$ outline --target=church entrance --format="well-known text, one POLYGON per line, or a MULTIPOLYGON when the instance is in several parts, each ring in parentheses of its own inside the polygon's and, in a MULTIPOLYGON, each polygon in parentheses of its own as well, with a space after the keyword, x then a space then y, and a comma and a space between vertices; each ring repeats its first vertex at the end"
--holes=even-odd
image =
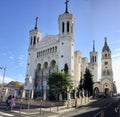
POLYGON ((105 96, 109 96, 109 88, 105 88, 105 96))
POLYGON ((95 87, 94 90, 94 96, 97 97, 99 96, 99 91, 98 87, 95 87))

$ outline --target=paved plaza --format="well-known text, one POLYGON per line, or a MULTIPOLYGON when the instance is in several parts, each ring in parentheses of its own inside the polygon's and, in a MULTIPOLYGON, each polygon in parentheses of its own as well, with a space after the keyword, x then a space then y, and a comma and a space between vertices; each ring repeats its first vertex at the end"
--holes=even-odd
MULTIPOLYGON (((16 117, 14 116, 19 117, 42 117, 40 116, 45 117, 52 117, 56 116, 55 117, 60 115, 61 114, 65 112, 68 112, 73 110, 77 107, 72 106, 74 107, 70 106, 68 108, 68 105, 63 106, 63 105, 60 104, 62 103, 53 102, 49 103, 45 102, 47 103, 43 102, 42 105, 40 101, 34 101, 32 100, 29 107, 28 106, 28 102, 27 100, 25 101, 24 99, 24 101, 17 103, 19 102, 16 102, 16 106, 15 106, 12 111, 10 108, 8 110, 5 102, 0 102, 0 117, 16 117)), ((92 99, 92 100, 89 101, 89 103, 94 101, 96 101, 92 99)), ((84 102, 83 106, 88 104, 88 102, 85 104, 84 102)))

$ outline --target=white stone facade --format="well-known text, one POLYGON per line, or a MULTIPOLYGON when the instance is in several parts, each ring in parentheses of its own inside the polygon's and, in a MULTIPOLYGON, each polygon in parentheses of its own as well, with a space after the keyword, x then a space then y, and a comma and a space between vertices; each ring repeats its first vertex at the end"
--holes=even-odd
MULTIPOLYGON (((47 35, 43 38, 41 38, 42 33, 38 30, 37 23, 37 18, 36 21, 35 28, 29 31, 29 40, 28 59, 26 74, 25 83, 25 90, 29 90, 31 88, 37 90, 45 89, 46 90, 50 87, 46 85, 49 77, 51 73, 57 70, 64 72, 64 67, 66 63, 68 66, 69 73, 71 76, 74 85, 76 88, 79 84, 80 76, 80 74, 76 74, 77 76, 75 77, 74 65, 75 61, 79 62, 79 60, 75 59, 74 58, 74 25, 75 19, 73 15, 69 13, 65 12, 64 14, 60 15, 59 16, 58 20, 59 30, 59 34, 55 35, 51 35, 45 34, 47 35), (30 85, 29 81, 29 77, 32 77, 32 82, 30 85)), ((80 69, 78 70, 77 68, 77 73, 78 73, 80 69)), ((80 68, 80 65, 77 67, 80 68)))
POLYGON ((114 93, 116 93, 116 88, 115 84, 113 80, 113 75, 112 64, 111 51, 107 43, 107 39, 105 36, 105 41, 102 51, 101 55, 102 53, 101 64, 102 62, 101 67, 101 77, 100 82, 96 82, 94 85, 94 87, 95 93, 97 90, 97 93, 99 93, 103 95, 110 96, 114 93))
POLYGON ((90 61, 88 67, 91 72, 93 76, 93 82, 97 82, 98 80, 98 53, 99 52, 95 51, 95 44, 93 41, 93 51, 90 52, 90 61))
POLYGON ((74 51, 74 27, 75 19, 73 15, 69 13, 67 9, 66 10, 64 14, 59 15, 58 20, 59 30, 59 34, 55 35, 50 35, 46 34, 46 35, 43 39, 42 37, 42 33, 38 30, 37 21, 37 17, 36 20, 35 28, 29 31, 29 39, 28 58, 26 71, 25 84, 25 90, 34 90, 38 91, 43 90, 43 97, 45 101, 47 97, 47 89, 48 91, 49 87, 47 84, 48 79, 51 73, 52 73, 57 70, 63 72, 64 72, 64 67, 66 63, 68 66, 69 73, 73 82, 74 87, 78 89, 79 85, 81 78, 84 78, 84 74, 87 67, 91 72, 93 76, 93 81, 95 82, 94 87, 95 91, 103 92, 108 89, 110 90, 108 91, 113 91, 113 78, 112 67, 111 52, 106 51, 102 52, 102 68, 101 73, 102 71, 101 81, 97 83, 98 79, 98 53, 99 52, 95 51, 95 46, 93 42, 93 50, 90 54, 90 62, 88 62, 88 58, 84 57, 82 57, 82 53, 79 51, 74 51), (109 55, 109 58, 105 59, 103 58, 107 55, 105 54, 109 55), (32 83, 28 82, 30 77, 32 78, 32 83), (108 74, 110 75, 105 75, 108 74))

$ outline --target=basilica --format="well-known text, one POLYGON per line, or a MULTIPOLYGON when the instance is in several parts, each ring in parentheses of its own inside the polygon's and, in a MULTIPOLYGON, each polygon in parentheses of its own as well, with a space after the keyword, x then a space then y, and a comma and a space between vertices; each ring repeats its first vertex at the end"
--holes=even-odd
POLYGON ((110 49, 107 43, 107 39, 105 36, 105 40, 104 45, 102 51, 102 56, 101 60, 102 64, 101 69, 101 79, 102 80, 98 81, 98 53, 95 49, 95 43, 93 40, 93 49, 90 53, 90 62, 88 62, 88 58, 84 57, 82 57, 82 53, 79 50, 75 51, 74 48, 74 28, 75 18, 73 14, 69 13, 68 6, 68 0, 66 0, 65 5, 65 10, 63 14, 59 15, 58 20, 58 25, 59 33, 55 35, 51 35, 47 34, 42 39, 42 32, 39 31, 38 26, 38 18, 36 18, 35 27, 31 30, 29 32, 29 41, 28 56, 26 72, 25 81, 25 90, 26 92, 30 90, 31 89, 32 90, 31 97, 32 99, 35 92, 41 92, 42 90, 42 96, 43 100, 46 100, 48 96, 49 88, 47 82, 49 78, 50 74, 57 70, 63 72, 64 72, 64 68, 65 64, 67 64, 69 69, 69 73, 73 82, 74 87, 77 89, 79 85, 80 81, 83 76, 85 72, 85 69, 88 68, 91 72, 93 76, 94 86, 94 91, 97 96, 100 93, 104 93, 109 95, 111 93, 115 91, 115 87, 113 79, 112 62, 110 49))

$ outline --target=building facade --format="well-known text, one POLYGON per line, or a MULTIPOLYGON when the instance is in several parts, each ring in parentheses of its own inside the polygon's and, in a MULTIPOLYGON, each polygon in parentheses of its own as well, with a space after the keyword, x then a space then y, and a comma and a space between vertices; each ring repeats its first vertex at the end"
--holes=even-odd
POLYGON ((71 76, 72 82, 73 80, 73 84, 76 88, 79 84, 80 76, 79 69, 80 71, 80 66, 79 55, 80 57, 79 52, 74 52, 74 25, 75 19, 73 15, 68 11, 68 1, 66 1, 66 4, 65 11, 63 14, 59 15, 58 20, 59 30, 59 34, 55 35, 51 35, 45 34, 47 35, 43 38, 42 39, 42 34, 39 30, 37 24, 38 18, 36 18, 36 21, 34 29, 30 30, 29 35, 29 41, 28 56, 28 60, 26 73, 25 84, 25 89, 26 91, 30 89, 30 88, 35 91, 44 91, 42 92, 43 96, 43 99, 46 100, 47 94, 48 89, 49 91, 49 87, 47 84, 48 79, 51 73, 52 73, 57 70, 63 72, 64 72, 64 67, 66 63, 68 66, 68 71, 71 76), (79 64, 77 64, 77 68, 78 68, 76 72, 74 71, 75 63, 76 60, 79 64), (32 82, 30 85, 29 80, 30 76, 32 78, 32 82), (76 73, 76 77, 75 79, 75 75, 76 73), (76 59, 73 58, 76 57, 76 59))
POLYGON ((103 45, 101 56, 102 54, 101 63, 101 77, 100 82, 96 82, 94 85, 94 90, 97 95, 100 94, 108 96, 110 96, 114 93, 116 93, 116 88, 115 83, 113 79, 113 75, 112 64, 111 51, 107 43, 107 37, 105 37, 104 40, 104 47, 103 45))
POLYGON ((28 56, 26 72, 25 81, 25 91, 28 92, 31 90, 31 97, 32 99, 36 91, 38 96, 42 94, 43 101, 44 100, 46 100, 48 96, 49 87, 47 83, 47 82, 49 78, 50 74, 57 70, 63 72, 64 72, 64 67, 66 63, 68 66, 68 71, 71 76, 71 78, 73 82, 74 87, 77 89, 79 86, 81 78, 84 78, 85 69, 88 68, 91 72, 93 76, 94 86, 94 91, 105 92, 106 94, 111 91, 113 91, 113 76, 112 67, 111 52, 108 45, 106 40, 102 51, 102 60, 101 58, 102 66, 102 71, 101 81, 97 83, 98 79, 98 53, 95 49, 95 44, 93 41, 93 51, 90 52, 90 62, 88 62, 88 58, 84 57, 82 57, 82 53, 79 51, 74 51, 74 28, 75 18, 68 10, 68 1, 66 0, 65 5, 66 3, 65 12, 58 17, 59 34, 55 35, 50 35, 46 34, 46 36, 42 38, 42 32, 39 31, 38 26, 38 18, 36 18, 35 26, 34 29, 30 30, 29 33, 29 41, 28 56), (32 81, 31 83, 30 81, 30 77, 32 81))

